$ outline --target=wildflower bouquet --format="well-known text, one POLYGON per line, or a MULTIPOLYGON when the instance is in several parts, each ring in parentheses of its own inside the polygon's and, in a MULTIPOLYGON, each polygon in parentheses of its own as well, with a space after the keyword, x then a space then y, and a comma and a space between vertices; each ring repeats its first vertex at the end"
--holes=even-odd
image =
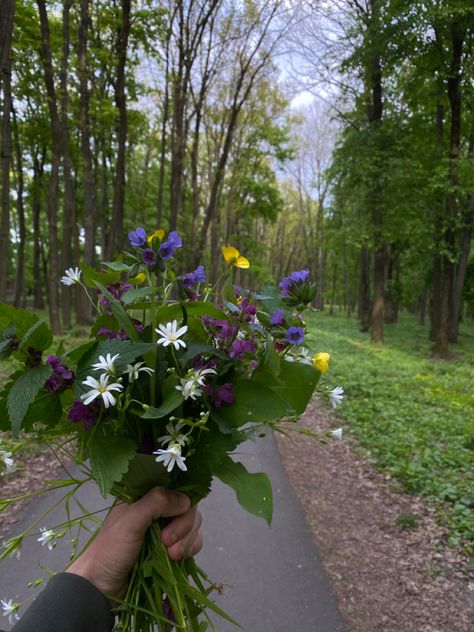
MULTIPOLYGON (((295 272, 281 282, 279 288, 265 287, 259 295, 233 287, 231 280, 232 267, 249 268, 249 261, 231 246, 221 248, 227 267, 215 287, 208 285, 202 265, 187 274, 177 274, 176 257, 183 243, 178 233, 159 230, 149 235, 140 227, 129 234, 130 247, 114 261, 104 263, 102 272, 86 266, 67 270, 61 281, 65 286, 80 286, 91 302, 96 315, 88 341, 69 351, 61 346, 42 359, 54 342, 49 326, 31 312, 0 304, 0 357, 14 357, 18 368, 0 394, 0 428, 16 437, 23 429, 33 440, 46 440, 61 459, 73 458, 85 476, 56 482, 50 486, 67 488, 67 503, 86 480, 95 480, 102 494, 131 503, 158 484, 187 493, 195 504, 209 493, 214 476, 234 489, 241 506, 270 523, 272 514, 272 491, 265 473, 250 473, 229 455, 240 443, 268 428, 279 428, 283 419, 293 421, 304 411, 330 358, 323 352, 311 358, 304 344, 306 333, 300 311, 312 301, 316 289, 306 270, 295 272)), ((209 598, 214 586, 193 560, 171 562, 160 539, 160 527, 156 524, 149 532, 132 575, 127 595, 118 610, 117 630, 175 630, 201 632, 214 627, 209 618, 208 609, 228 618, 209 598)), ((25 535, 37 534, 37 520, 28 531, 6 542, 0 558, 16 553, 25 535)), ((38 541, 51 547, 62 532, 42 526, 38 541)), ((337 388, 329 394, 334 406, 343 398, 337 388)), ((12 450, 3 453, 6 466, 12 467, 12 450)), ((16 615, 14 603, 7 602, 9 615, 16 615)), ((81 519, 73 519, 65 527, 81 523, 81 519)), ((2 500, 0 506, 5 507, 14 499, 2 500)))

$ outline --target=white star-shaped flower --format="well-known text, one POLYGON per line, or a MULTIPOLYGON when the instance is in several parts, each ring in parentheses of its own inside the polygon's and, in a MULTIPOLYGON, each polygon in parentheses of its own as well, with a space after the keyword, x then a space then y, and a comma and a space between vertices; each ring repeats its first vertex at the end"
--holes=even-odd
POLYGON ((333 389, 333 390, 329 392, 329 396, 330 402, 333 407, 333 408, 337 408, 337 406, 341 404, 344 397, 344 390, 342 387, 338 386, 333 389))
POLYGON ((66 275, 61 278, 61 281, 64 285, 69 286, 76 284, 81 284, 81 271, 79 267, 73 268, 72 267, 64 271, 66 275))
POLYGON ((208 369, 191 370, 185 377, 180 379, 180 385, 176 386, 175 389, 181 392, 185 400, 190 398, 194 400, 202 395, 202 391, 200 387, 205 385, 205 376, 209 374, 216 374, 216 370, 208 368, 208 369))
POLYGON ((119 358, 119 354, 112 356, 109 352, 105 357, 101 355, 99 357, 99 362, 92 365, 95 370, 100 370, 104 371, 110 375, 114 375, 114 363, 117 358, 119 358))
POLYGON ((54 541, 56 534, 53 529, 47 529, 45 526, 40 529, 41 534, 37 541, 41 543, 44 547, 45 543, 50 551, 54 548, 56 544, 54 541))
POLYGON ((3 616, 8 617, 9 622, 12 626, 15 622, 15 620, 19 620, 19 616, 17 615, 17 611, 21 605, 18 603, 14 603, 11 599, 7 601, 2 599, 1 601, 3 612, 3 616))
POLYGON ((165 347, 171 344, 178 350, 181 345, 184 349, 186 346, 185 342, 179 338, 187 332, 188 328, 186 325, 178 329, 177 319, 169 322, 165 326, 161 324, 155 331, 162 337, 157 340, 157 344, 162 345, 165 347))
POLYGON ((11 457, 13 453, 1 450, 0 451, 0 459, 4 462, 7 472, 13 472, 15 468, 14 461, 11 457))
POLYGON ((194 378, 195 382, 201 386, 205 385, 205 376, 211 374, 216 374, 216 370, 209 368, 205 369, 201 369, 194 371, 194 378))
POLYGON ((343 431, 342 428, 338 428, 336 429, 331 431, 331 435, 335 438, 337 439, 341 439, 343 431))
POLYGON ((180 447, 184 447, 187 441, 187 437, 181 433, 181 431, 184 425, 182 422, 178 422, 176 426, 171 422, 164 426, 168 434, 164 435, 158 439, 159 443, 164 444, 168 444, 168 446, 175 444, 179 445, 180 447))
POLYGON ((145 372, 151 375, 154 371, 154 369, 144 366, 145 362, 139 362, 134 365, 127 364, 126 372, 128 375, 129 381, 133 381, 138 379, 140 372, 145 372))
POLYGON ((91 390, 80 396, 86 406, 99 397, 101 396, 106 409, 110 406, 114 406, 116 402, 115 398, 112 394, 112 391, 120 392, 123 388, 122 384, 116 383, 108 384, 109 375, 105 373, 100 376, 99 380, 96 380, 93 376, 88 376, 86 380, 81 383, 91 387, 91 390))
POLYGON ((181 456, 181 446, 176 443, 171 445, 166 449, 159 449, 153 452, 154 455, 156 455, 155 462, 162 462, 164 466, 169 473, 173 469, 174 465, 178 465, 176 466, 183 471, 188 470, 184 462, 186 458, 181 456))
POLYGON ((185 400, 190 399, 195 400, 202 395, 202 391, 199 386, 193 378, 188 379, 180 379, 180 385, 175 386, 176 390, 181 392, 185 400))

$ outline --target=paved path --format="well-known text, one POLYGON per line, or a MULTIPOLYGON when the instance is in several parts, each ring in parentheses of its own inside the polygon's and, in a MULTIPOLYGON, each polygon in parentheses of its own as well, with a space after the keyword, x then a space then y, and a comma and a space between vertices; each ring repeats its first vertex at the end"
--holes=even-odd
MULTIPOLYGON (((265 471, 270 475, 274 493, 274 519, 270 529, 263 520, 250 515, 239 507, 232 491, 219 483, 215 484, 212 494, 201 504, 204 521, 205 546, 197 560, 212 579, 226 585, 224 594, 216 596, 216 602, 249 632, 344 632, 345 628, 324 571, 305 524, 301 507, 294 495, 281 465, 273 436, 257 442, 242 445, 237 459, 242 461, 250 471, 265 471)), ((24 543, 21 560, 9 559, 0 569, 0 598, 22 599, 33 594, 35 590, 27 587, 28 581, 47 574, 39 566, 59 571, 67 562, 70 549, 67 536, 51 553, 31 538, 24 543)), ((51 504, 52 493, 31 502, 26 513, 18 524, 15 533, 42 514, 51 504)), ((80 500, 92 511, 105 505, 92 484, 81 491, 80 500)), ((67 520, 64 508, 58 507, 50 517, 40 521, 38 526, 47 526, 67 520)), ((236 628, 221 619, 216 621, 219 632, 235 632, 236 628)), ((56 489, 54 496, 58 499, 64 492, 56 489)), ((3 619, 0 626, 9 629, 3 619)))

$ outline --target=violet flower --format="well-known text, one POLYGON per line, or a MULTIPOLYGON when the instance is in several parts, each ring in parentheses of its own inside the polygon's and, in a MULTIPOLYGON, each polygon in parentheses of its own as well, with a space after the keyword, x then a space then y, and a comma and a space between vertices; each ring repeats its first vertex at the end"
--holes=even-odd
POLYGON ((129 232, 128 237, 131 245, 135 247, 142 247, 146 244, 147 237, 145 229, 141 227, 137 227, 135 231, 129 232))
POLYGON ((275 311, 270 318, 270 324, 280 326, 284 324, 285 320, 285 314, 283 310, 279 308, 275 310, 275 311))
POLYGON ((142 251, 142 260, 144 264, 148 267, 152 267, 156 264, 157 260, 157 258, 156 254, 153 249, 147 248, 142 251))
POLYGON ((304 340, 304 328, 292 326, 287 329, 286 335, 286 339, 290 344, 295 345, 299 345, 303 344, 304 340))

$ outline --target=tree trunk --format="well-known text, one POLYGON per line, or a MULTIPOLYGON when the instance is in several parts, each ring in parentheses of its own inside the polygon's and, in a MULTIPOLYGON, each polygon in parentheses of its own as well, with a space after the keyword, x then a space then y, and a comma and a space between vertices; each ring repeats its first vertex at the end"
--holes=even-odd
POLYGON ((16 159, 17 199, 18 229, 18 236, 19 238, 17 256, 17 264, 15 286, 14 305, 17 307, 23 307, 25 303, 25 251, 26 233, 24 199, 24 194, 23 162, 19 138, 17 118, 14 109, 12 108, 16 159))
POLYGON ((461 302, 467 267, 469 260, 470 249, 473 230, 474 216, 474 201, 470 197, 467 203, 469 207, 461 234, 461 250, 454 280, 451 305, 451 311, 449 321, 449 341, 452 343, 458 343, 459 326, 461 311, 461 302))
POLYGON ((370 329, 371 310, 370 289, 370 259, 368 247, 365 244, 361 249, 360 253, 359 274, 359 291, 358 316, 360 323, 360 331, 365 332, 370 329))
POLYGON ((0 301, 6 300, 8 270, 10 233, 10 174, 12 149, 11 134, 11 109, 12 105, 11 82, 11 51, 14 13, 15 9, 15 0, 3 0, 0 4, 0 84, 3 95, 3 109, 1 115, 2 136, 1 149, 1 184, 2 188, 1 201, 0 236, 0 301))
POLYGON ((122 250, 123 244, 124 220, 125 187, 126 146, 128 129, 126 95, 125 91, 127 50, 130 28, 131 0, 122 0, 122 19, 117 38, 117 72, 115 84, 115 104, 118 112, 117 131, 117 155, 115 181, 112 210, 112 225, 111 236, 107 258, 115 256, 122 250))
MULTIPOLYGON (((73 0, 65 0, 63 8, 62 36, 63 34, 60 79, 61 128, 63 155, 64 201, 62 236, 62 257, 61 261, 63 270, 70 268, 75 264, 73 253, 73 235, 76 223, 73 169, 70 148, 70 139, 68 121, 68 92, 67 88, 70 39, 69 27, 70 11, 73 0)), ((72 303, 70 293, 73 288, 65 288, 63 285, 61 305, 63 325, 68 328, 71 326, 71 307, 72 303)))
POLYGON ((447 82, 447 90, 451 113, 451 121, 449 155, 449 183, 450 187, 447 198, 446 209, 447 226, 444 235, 444 246, 441 258, 442 265, 441 286, 440 322, 433 349, 433 353, 436 357, 447 358, 449 351, 449 318, 453 287, 455 264, 455 220, 457 213, 456 189, 458 181, 458 168, 460 148, 462 115, 461 90, 461 64, 465 33, 465 26, 455 22, 451 26, 452 54, 450 72, 447 82))
POLYGON ((33 305, 34 309, 44 309, 41 256, 41 239, 40 226, 41 204, 41 195, 42 181, 44 170, 45 150, 43 150, 40 160, 34 151, 33 160, 33 179, 31 196, 32 200, 31 204, 32 212, 33 234, 33 281, 34 285, 33 298, 33 305))
MULTIPOLYGON (((84 255, 84 261, 86 265, 93 266, 95 261, 95 232, 96 222, 95 218, 96 212, 95 186, 92 168, 92 160, 90 144, 89 97, 89 88, 88 83, 89 75, 87 55, 88 31, 90 19, 89 12, 89 0, 81 0, 79 29, 78 34, 79 88, 80 92, 79 107, 79 117, 81 145, 83 192, 84 255)), ((89 324, 91 320, 91 305, 82 291, 77 298, 77 323, 82 324, 89 324)))
POLYGON ((59 172, 62 148, 61 128, 58 113, 56 94, 53 71, 49 24, 46 9, 46 0, 37 0, 41 27, 41 54, 47 94, 52 136, 51 167, 47 196, 48 226, 49 256, 48 285, 48 300, 50 323, 54 334, 61 334, 59 307, 59 268, 58 261, 59 257, 57 232, 58 230, 57 223, 59 188, 59 172))

